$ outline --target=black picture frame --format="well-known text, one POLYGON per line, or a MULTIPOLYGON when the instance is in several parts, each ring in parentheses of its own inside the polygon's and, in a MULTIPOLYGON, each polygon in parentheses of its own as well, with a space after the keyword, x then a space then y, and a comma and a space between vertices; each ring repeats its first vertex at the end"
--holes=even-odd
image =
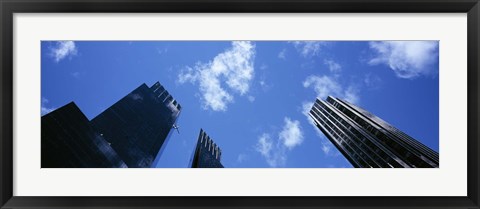
POLYGON ((1 22, 0 62, 1 66, 0 81, 0 116, 1 120, 0 133, 0 187, 0 202, 1 208, 138 208, 308 208, 448 208, 479 208, 479 153, 480 149, 478 141, 479 133, 478 121, 479 111, 478 105, 479 83, 479 20, 480 6, 478 0, 382 0, 255 0, 120 0, 75 0, 71 1, 63 0, 0 0, 1 22), (29 197, 13 196, 13 153, 12 149, 13 139, 13 82, 13 13, 119 13, 197 13, 201 12, 226 13, 277 13, 284 12, 307 13, 410 13, 467 13, 468 23, 468 163, 468 180, 467 196, 463 197, 337 197, 29 197))

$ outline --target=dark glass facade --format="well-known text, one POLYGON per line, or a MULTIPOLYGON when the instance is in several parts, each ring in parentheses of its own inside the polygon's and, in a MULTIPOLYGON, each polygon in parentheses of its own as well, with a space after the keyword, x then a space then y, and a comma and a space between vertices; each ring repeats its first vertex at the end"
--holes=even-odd
POLYGON ((317 99, 309 114, 313 119, 316 125, 346 158, 354 167, 367 168, 439 168, 439 154, 433 150, 386 122, 380 118, 361 108, 340 99, 329 96, 326 101, 317 99))
MULTIPOLYGON (((141 168, 152 167, 153 162, 165 143, 174 124, 180 114, 181 106, 158 81, 150 87, 143 84, 90 121, 82 114, 78 107, 72 108, 67 104, 65 109, 61 108, 42 117, 42 166, 48 164, 59 165, 47 167, 120 167, 141 168), (92 148, 76 144, 80 138, 101 150, 105 146, 115 152, 116 158, 121 159, 123 165, 109 164, 98 158, 87 160, 92 154, 92 148), (86 158, 83 164, 68 164, 74 159, 86 158), (62 141, 65 145, 61 147, 56 146, 57 141, 62 141), (63 122, 56 118, 63 118, 63 122), (73 153, 66 155, 61 153, 73 153), (53 114, 55 118, 51 119, 53 114)), ((104 155, 109 155, 107 151, 104 155)))
POLYGON ((46 115, 41 118, 41 168, 83 168, 87 167, 92 168, 119 167, 127 167, 114 150, 109 145, 107 141, 93 128, 88 120, 75 103, 72 102, 46 115))
POLYGON ((158 82, 150 87, 144 84, 139 87, 107 109, 92 120, 92 123, 117 152, 129 167, 150 167, 171 130, 180 112, 181 106, 173 98, 165 88, 158 82))
POLYGON ((191 168, 224 168, 220 161, 221 161, 221 154, 222 154, 221 150, 205 132, 201 128, 197 143, 191 163, 191 168))

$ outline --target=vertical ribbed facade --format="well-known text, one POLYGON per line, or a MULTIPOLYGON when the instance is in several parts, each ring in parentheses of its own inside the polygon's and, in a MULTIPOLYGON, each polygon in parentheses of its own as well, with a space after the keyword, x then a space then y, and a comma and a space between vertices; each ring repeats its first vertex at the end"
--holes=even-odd
POLYGON ((144 84, 137 88, 93 119, 92 123, 129 167, 141 168, 150 167, 164 145, 174 124, 180 113, 181 107, 178 103, 161 84, 158 82, 150 87, 144 84))
POLYGON ((218 145, 216 145, 210 137, 201 129, 199 135, 194 153, 191 164, 191 168, 221 168, 225 167, 221 164, 221 156, 222 152, 218 145))
POLYGON ((388 168, 392 167, 407 168, 418 168, 439 167, 439 154, 378 117, 354 105, 340 99, 329 96, 326 101, 317 99, 309 113, 316 125, 325 135, 347 159, 354 167, 365 168, 388 168))

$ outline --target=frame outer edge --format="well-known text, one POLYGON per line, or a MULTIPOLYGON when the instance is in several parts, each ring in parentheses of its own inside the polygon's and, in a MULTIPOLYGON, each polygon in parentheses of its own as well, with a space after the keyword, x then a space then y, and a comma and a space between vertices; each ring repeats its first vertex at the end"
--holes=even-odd
POLYGON ((480 130, 479 125, 479 119, 480 113, 479 109, 480 77, 479 69, 480 51, 480 43, 479 41, 480 29, 479 25, 480 21, 480 3, 478 2, 472 7, 468 13, 467 22, 468 38, 467 36, 468 44, 468 70, 471 70, 468 73, 468 114, 469 112, 468 123, 468 156, 467 164, 469 169, 467 176, 468 183, 467 194, 469 199, 479 208, 479 202, 480 198, 479 193, 480 184, 479 177, 479 152, 480 148, 479 143, 480 130))
MULTIPOLYGON (((0 77, 0 117, 1 121, 0 130, 0 137, 2 137, 0 143, 0 207, 17 207, 13 205, 7 206, 5 204, 10 200, 23 198, 12 198, 13 192, 13 157, 12 152, 13 132, 13 119, 12 115, 13 105, 13 41, 13 7, 19 5, 10 1, 0 0, 1 21, 0 34, 0 64, 1 68, 0 77)), ((475 206, 473 208, 479 208, 479 202, 480 198, 479 193, 479 153, 480 147, 478 141, 480 131, 478 121, 480 114, 479 108, 480 78, 479 68, 480 52, 479 36, 480 32, 479 26, 480 18, 480 6, 477 0, 476 4, 472 6, 468 14, 468 70, 468 111, 469 115, 468 120, 468 179, 468 197, 475 206)), ((105 206, 100 206, 98 205, 93 208, 108 208, 105 206)), ((470 206, 465 207, 470 209, 470 206)), ((79 208, 86 208, 84 206, 79 208)), ((464 208, 459 205, 458 207, 464 208)))
POLYGON ((160 12, 171 13, 203 13, 207 12, 216 13, 223 13, 227 12, 240 13, 281 13, 285 12, 294 13, 315 13, 319 12, 334 13, 403 13, 407 12, 414 13, 433 13, 446 12, 451 13, 466 12, 474 6, 478 0, 140 0, 136 1, 128 0, 1 0, 12 5, 16 12, 35 13, 120 13, 156 13, 160 12))
POLYGON ((1 118, 0 133, 1 138, 0 147, 0 183, 1 187, 0 194, 0 206, 3 206, 8 201, 12 199, 13 193, 13 148, 12 144, 13 140, 13 115, 12 111, 13 93, 12 89, 13 75, 13 67, 12 63, 13 59, 13 18, 13 11, 11 7, 11 3, 0 0, 0 8, 2 20, 2 25, 0 33, 0 45, 1 49, 0 54, 0 64, 1 68, 0 77, 0 96, 1 100, 0 105, 0 120, 1 118))
MULTIPOLYGON (((3 44, 4 41, 3 36, 4 30, 3 26, 6 22, 3 22, 4 17, 3 16, 5 12, 3 10, 4 6, 3 5, 3 1, 0 0, 0 10, 2 18, 2 23, 1 21, 2 26, 0 26, 0 82, 3 78, 2 74, 3 70, 3 54, 4 56, 3 49, 4 51, 3 44)), ((4 150, 4 146, 2 145, 3 141, 3 126, 4 128, 3 122, 0 122, 0 138, 0 151, 0 185, 4 184, 3 176, 4 170, 3 163, 4 165, 4 158, 2 154, 4 150)), ((0 86, 0 121, 3 121, 3 107, 2 102, 4 101, 3 98, 3 87, 1 83, 0 86)), ((3 187, 1 187, 0 190, 0 207, 1 207, 5 204, 4 197, 4 192, 5 194, 3 187)))

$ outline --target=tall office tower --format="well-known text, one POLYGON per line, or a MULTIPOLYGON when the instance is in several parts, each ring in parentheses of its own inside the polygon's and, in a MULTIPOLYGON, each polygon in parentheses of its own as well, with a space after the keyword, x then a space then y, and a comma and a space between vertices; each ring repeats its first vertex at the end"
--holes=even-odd
POLYGON ((201 128, 200 132, 195 150, 191 162, 191 168, 223 168, 224 166, 220 163, 221 157, 221 150, 205 132, 201 128))
POLYGON ((114 150, 110 146, 103 136, 96 131, 85 116, 75 104, 72 102, 52 112, 47 114, 41 118, 41 168, 90 168, 127 167, 114 150))
POLYGON ((411 168, 422 167, 426 168, 431 167, 439 168, 439 154, 378 117, 354 105, 340 99, 329 96, 326 101, 317 99, 309 114, 313 119, 316 125, 348 160, 355 167, 367 168, 374 167, 400 167, 411 168))
POLYGON ((145 84, 143 84, 100 114, 91 121, 93 125, 111 145, 121 158, 130 168, 134 167, 138 168, 151 167, 153 162, 157 155, 161 153, 171 130, 180 113, 181 107, 177 102, 158 81, 153 86, 149 87, 145 84))

